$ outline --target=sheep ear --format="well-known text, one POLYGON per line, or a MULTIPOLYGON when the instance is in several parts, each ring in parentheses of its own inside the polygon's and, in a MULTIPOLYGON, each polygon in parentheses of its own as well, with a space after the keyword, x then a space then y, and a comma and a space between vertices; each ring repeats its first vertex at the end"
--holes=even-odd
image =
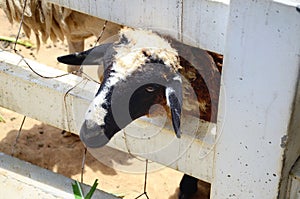
POLYGON ((102 60, 108 48, 112 46, 112 43, 106 43, 108 44, 103 44, 90 49, 86 51, 81 52, 67 55, 61 56, 57 58, 58 62, 59 62, 70 65, 98 65, 102 64, 102 60))
POLYGON ((166 90, 166 94, 167 104, 170 108, 171 112, 172 120, 173 127, 177 137, 180 138, 181 136, 181 132, 180 128, 181 120, 180 122, 181 116, 181 111, 182 103, 181 96, 177 94, 176 96, 176 93, 174 89, 170 87, 167 87, 166 90))

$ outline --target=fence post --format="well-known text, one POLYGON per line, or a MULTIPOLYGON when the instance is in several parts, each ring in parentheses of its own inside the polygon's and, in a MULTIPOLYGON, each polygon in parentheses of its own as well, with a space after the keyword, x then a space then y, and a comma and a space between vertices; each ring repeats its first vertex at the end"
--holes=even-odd
POLYGON ((215 156, 214 179, 212 185, 212 198, 284 198, 288 174, 300 152, 299 136, 299 120, 300 110, 294 105, 299 103, 299 88, 298 84, 300 63, 300 14, 296 9, 296 1, 255 1, 231 0, 224 59, 222 88, 220 99, 220 107, 218 121, 218 131, 221 135, 216 147, 215 156))

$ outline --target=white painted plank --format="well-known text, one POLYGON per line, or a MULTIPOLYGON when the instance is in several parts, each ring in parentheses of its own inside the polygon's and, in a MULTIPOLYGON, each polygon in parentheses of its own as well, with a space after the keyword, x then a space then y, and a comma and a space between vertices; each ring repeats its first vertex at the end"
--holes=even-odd
MULTIPOLYGON (((47 79, 39 77, 29 70, 22 60, 16 55, 6 52, 0 52, 0 105, 9 109, 62 129, 73 132, 78 134, 87 108, 97 90, 99 85, 93 82, 86 82, 82 83, 72 90, 66 99, 66 111, 64 100, 64 96, 67 91, 83 79, 73 75, 52 79, 47 79)), ((185 116, 182 123, 183 132, 189 132, 194 135, 201 134, 202 141, 190 135, 183 135, 181 139, 176 138, 170 123, 166 121, 166 117, 153 119, 156 125, 151 125, 145 118, 138 120, 130 125, 123 131, 119 133, 109 142, 109 146, 146 158, 170 167, 190 174, 209 182, 212 180, 213 147, 215 142, 214 138, 216 129, 215 124, 200 121, 190 116, 185 116), (203 132, 206 133, 203 137, 203 132)), ((37 71, 45 76, 56 76, 64 72, 28 60, 31 66, 37 71)), ((144 170, 143 164, 142 170, 144 170)))
POLYGON ((183 4, 183 42, 193 46, 199 47, 203 49, 207 49, 211 51, 216 52, 223 53, 224 51, 227 24, 229 12, 229 1, 219 1, 201 0, 203 1, 195 0, 185 0, 183 4))
POLYGON ((70 1, 66 0, 49 0, 49 1, 65 7, 85 13, 120 24, 129 26, 137 28, 149 28, 168 32, 170 31, 176 38, 181 29, 181 8, 182 4, 181 1, 168 0, 164 1, 156 0, 129 0, 131 1, 117 0, 112 1, 100 0, 96 1, 92 0, 74 0, 70 1))
POLYGON ((299 116, 299 112, 294 113, 294 104, 297 91, 297 86, 299 79, 300 55, 300 14, 296 10, 297 1, 290 1, 286 4, 273 1, 254 1, 230 0, 230 12, 226 42, 222 89, 220 98, 221 102, 219 112, 218 130, 221 135, 220 139, 216 147, 214 177, 212 194, 213 198, 284 198, 286 189, 286 181, 292 158, 295 162, 295 154, 288 162, 284 160, 290 155, 288 149, 296 149, 299 155, 299 136, 295 136, 295 133, 299 134, 299 130, 291 130, 290 124, 299 116), (294 147, 288 148, 290 143, 294 147), (296 137, 298 140, 289 140, 296 137))
MULTIPOLYGON (((81 81, 81 78, 73 75, 68 75, 67 77, 54 79, 45 79, 39 77, 29 70, 25 62, 21 61, 21 57, 4 51, 0 52, 1 78, 0 105, 6 108, 60 128, 66 130, 73 132, 79 132, 79 125, 83 120, 84 113, 89 102, 88 100, 92 98, 97 88, 95 84, 88 83, 84 86, 88 89, 82 90, 82 85, 72 90, 71 95, 66 96, 67 101, 66 105, 68 110, 66 112, 64 100, 64 93, 81 81), (78 100, 74 101, 74 97, 78 97, 78 100), (83 106, 75 106, 79 104, 83 106), (72 115, 75 111, 76 115, 72 115), (8 63, 7 65, 4 60, 8 63)), ((37 63, 31 60, 27 60, 31 67, 39 73, 45 76, 55 76, 65 74, 65 72, 53 69, 37 63)))
POLYGON ((223 54, 226 35, 225 36, 228 15, 229 11, 229 0, 169 0, 165 1, 155 0, 133 0, 127 1, 121 0, 109 1, 101 0, 95 1, 91 0, 85 1, 87 0, 47 0, 50 2, 66 7, 117 23, 137 28, 148 28, 156 30, 162 33, 166 33, 178 39, 184 38, 182 42, 205 49, 223 54))
MULTIPOLYGON (((74 180, 52 172, 48 170, 44 169, 32 164, 7 155, 0 152, 0 184, 1 182, 0 191, 1 194, 0 197, 2 199, 8 198, 13 199, 20 199, 18 198, 27 199, 37 198, 58 199, 74 199, 74 195, 72 189, 72 185, 74 182, 74 180)), ((110 199, 117 199, 117 197, 99 190, 98 188, 93 194, 93 198, 110 199)), ((84 194, 87 194, 91 187, 83 184, 81 184, 84 194)))

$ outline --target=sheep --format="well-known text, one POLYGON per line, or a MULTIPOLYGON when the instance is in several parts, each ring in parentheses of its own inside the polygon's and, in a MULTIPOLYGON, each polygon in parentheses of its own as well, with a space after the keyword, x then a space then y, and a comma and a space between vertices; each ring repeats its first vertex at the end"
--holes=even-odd
POLYGON ((103 146, 119 131, 127 125, 133 120, 147 114, 151 106, 158 102, 164 105, 165 101, 161 102, 158 100, 166 95, 166 103, 171 110, 173 126, 177 136, 180 137, 180 121, 182 97, 181 84, 181 78, 177 71, 180 67, 178 57, 176 50, 171 47, 170 44, 157 35, 149 31, 136 30, 128 28, 125 28, 120 31, 120 41, 110 44, 104 44, 84 52, 59 57, 58 61, 67 64, 82 65, 93 64, 101 64, 103 61, 104 71, 104 78, 94 100, 89 107, 85 117, 85 121, 81 128, 80 135, 86 146, 94 148, 103 146), (117 118, 114 111, 117 111, 121 118, 117 118), (129 113, 127 108, 129 105, 129 113))
MULTIPOLYGON (((94 99, 88 109, 82 126, 80 132, 81 139, 87 147, 95 148, 104 146, 118 132, 134 120, 147 114, 151 106, 158 103, 170 109, 173 127, 175 134, 179 139, 181 134, 180 127, 180 119, 182 110, 183 100, 182 95, 188 95, 189 92, 182 91, 182 80, 180 73, 196 87, 198 82, 201 89, 204 88, 203 84, 207 84, 215 90, 207 100, 207 90, 203 90, 197 93, 198 101, 205 105, 197 107, 203 113, 204 119, 215 122, 217 109, 215 106, 218 102, 218 97, 220 73, 213 60, 205 51, 182 44, 168 37, 163 37, 151 31, 140 30, 136 30, 129 28, 123 28, 119 34, 119 41, 98 46, 87 51, 58 57, 58 61, 66 64, 81 65, 104 65, 104 77, 99 89, 94 99), (187 48, 204 62, 204 65, 199 64, 192 60, 191 63, 181 58, 179 54, 185 55, 187 48), (200 79, 200 75, 192 65, 196 66, 202 74, 212 76, 207 80, 200 80, 200 82, 193 77, 200 79)), ((191 176, 185 174, 180 183, 179 199, 189 198, 198 190, 197 184, 199 180, 191 176)), ((205 188, 209 188, 208 184, 202 181, 205 188)))
MULTIPOLYGON (((104 20, 69 9, 45 1, 37 0, 28 0, 24 10, 24 18, 22 27, 28 39, 33 31, 36 38, 37 48, 38 50, 41 44, 41 39, 45 44, 49 38, 55 43, 59 40, 63 41, 66 38, 70 54, 71 53, 80 52, 84 50, 84 40, 90 36, 94 36, 98 37, 105 22, 104 20)), ((24 4, 25 0, 0 0, 0 8, 2 8, 11 24, 15 21, 19 23, 21 22, 24 4)), ((111 36, 116 34, 121 27, 120 25, 113 23, 108 23, 102 38, 103 40, 111 36)), ((70 66, 68 68, 68 72, 75 72, 79 70, 79 66, 70 66)))

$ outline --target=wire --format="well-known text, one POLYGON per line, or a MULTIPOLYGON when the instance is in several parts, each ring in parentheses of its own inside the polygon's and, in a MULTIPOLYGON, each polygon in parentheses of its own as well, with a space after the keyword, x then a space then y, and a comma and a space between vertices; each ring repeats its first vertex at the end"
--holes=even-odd
POLYGON ((24 17, 25 15, 25 11, 27 3, 27 0, 24 1, 24 6, 23 7, 21 20, 20 24, 16 38, 14 45, 14 48, 13 48, 15 52, 17 52, 16 48, 17 42, 19 38, 22 26, 23 26, 24 17))
POLYGON ((139 198, 144 195, 145 195, 147 199, 149 199, 149 198, 147 194, 147 182, 148 168, 148 159, 146 159, 146 165, 144 179, 144 191, 143 189, 144 192, 136 197, 135 199, 139 198))
POLYGON ((99 42, 103 35, 106 28, 107 22, 109 21, 106 20, 103 25, 102 29, 94 45, 95 46, 96 46, 98 42, 99 42))
POLYGON ((17 135, 15 139, 15 141, 12 147, 12 150, 11 155, 14 156, 15 149, 19 139, 22 129, 26 119, 26 116, 24 116, 21 124, 18 131, 17 135))
POLYGON ((87 153, 87 149, 85 146, 84 150, 83 159, 82 157, 81 171, 81 183, 83 183, 84 172, 86 157, 87 153))

